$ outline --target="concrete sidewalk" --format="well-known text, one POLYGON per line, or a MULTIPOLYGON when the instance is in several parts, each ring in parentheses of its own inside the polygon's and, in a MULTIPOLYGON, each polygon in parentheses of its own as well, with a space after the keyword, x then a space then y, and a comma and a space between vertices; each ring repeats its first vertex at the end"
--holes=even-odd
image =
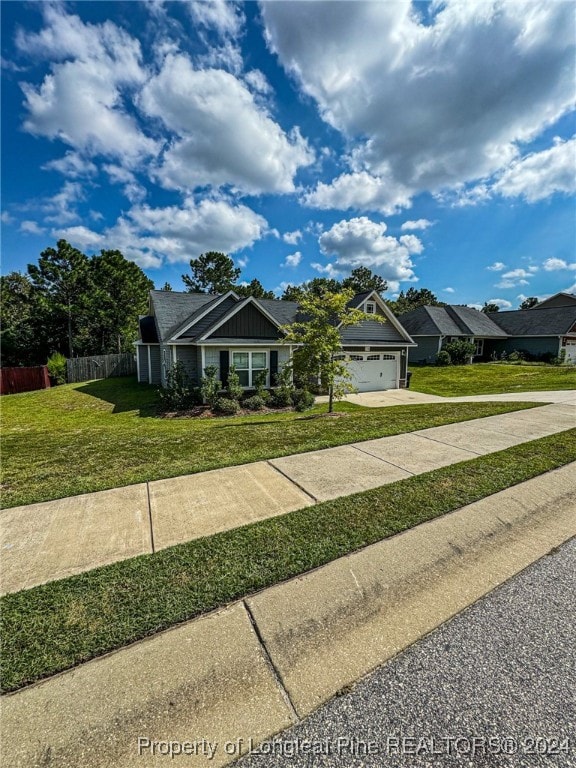
POLYGON ((576 534, 576 465, 572 463, 354 553, 307 574, 271 588, 207 616, 189 622, 7 696, 2 699, 2 766, 37 768, 50 764, 63 768, 153 767, 174 764, 171 758, 185 755, 180 762, 193 766, 220 766, 245 753, 252 740, 254 746, 303 718, 335 694, 396 654, 576 534))
POLYGON ((121 560, 295 510, 317 502, 373 488, 568 429, 576 425, 574 407, 568 404, 557 403, 525 411, 515 412, 327 449, 238 466, 9 509, 2 511, 0 578, 2 592, 13 592, 121 560))

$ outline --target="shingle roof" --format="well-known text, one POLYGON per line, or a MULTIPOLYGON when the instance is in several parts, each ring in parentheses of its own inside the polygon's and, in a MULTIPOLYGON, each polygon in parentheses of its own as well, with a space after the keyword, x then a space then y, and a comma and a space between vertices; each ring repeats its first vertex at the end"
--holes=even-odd
POLYGON ((420 307, 398 317, 401 323, 411 336, 423 335, 428 336, 455 336, 506 337, 505 333, 486 315, 473 308, 455 305, 446 307, 428 306, 420 307))
POLYGON ((208 294, 189 293, 169 291, 151 291, 151 300, 159 336, 162 341, 170 338, 171 332, 176 329, 195 314, 200 312, 211 302, 215 301, 220 297, 208 294))
POLYGON ((541 308, 537 313, 531 309, 492 313, 488 315, 495 322, 510 336, 554 336, 566 334, 576 320, 576 305, 563 307, 541 308))

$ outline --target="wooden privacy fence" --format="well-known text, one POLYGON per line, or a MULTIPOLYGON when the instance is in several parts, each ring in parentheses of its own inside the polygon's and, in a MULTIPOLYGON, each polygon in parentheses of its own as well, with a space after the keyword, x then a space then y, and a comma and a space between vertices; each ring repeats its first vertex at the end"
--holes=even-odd
POLYGON ((67 359, 67 381, 70 383, 81 382, 96 379, 100 379, 119 376, 128 376, 136 373, 136 365, 134 353, 124 353, 120 354, 98 355, 87 357, 67 359))
POLYGON ((51 387, 48 372, 46 366, 35 366, 33 367, 20 367, 0 368, 0 395, 24 392, 42 389, 51 387))

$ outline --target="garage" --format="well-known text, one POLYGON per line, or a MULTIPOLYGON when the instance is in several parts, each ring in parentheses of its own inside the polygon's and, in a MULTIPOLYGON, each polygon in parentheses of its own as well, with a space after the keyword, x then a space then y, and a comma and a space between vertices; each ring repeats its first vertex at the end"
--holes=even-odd
POLYGON ((360 392, 365 392, 392 389, 399 387, 400 353, 382 353, 348 354, 345 358, 352 375, 352 385, 360 392))
POLYGON ((565 364, 571 364, 576 365, 576 339, 569 339, 569 338, 565 340, 565 344, 563 348, 565 349, 565 364))

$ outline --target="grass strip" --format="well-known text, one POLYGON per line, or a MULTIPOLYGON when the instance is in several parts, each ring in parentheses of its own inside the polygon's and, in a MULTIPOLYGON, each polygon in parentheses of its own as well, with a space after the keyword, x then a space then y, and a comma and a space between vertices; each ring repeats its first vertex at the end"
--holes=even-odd
POLYGON ((186 620, 258 590, 303 573, 346 554, 563 465, 576 460, 576 428, 371 490, 323 503, 254 524, 176 546, 152 555, 145 555, 1 598, 3 649, 1 675, 3 691, 13 690, 186 620))
POLYGON ((199 472, 325 448, 538 406, 534 403, 444 403, 371 409, 344 402, 336 405, 341 417, 328 418, 324 415, 327 407, 324 403, 305 413, 271 413, 232 418, 196 419, 164 419, 156 417, 157 394, 153 387, 144 387, 129 379, 109 379, 84 385, 71 385, 2 398, 2 455, 1 472, 2 506, 6 508, 142 482, 199 472))

